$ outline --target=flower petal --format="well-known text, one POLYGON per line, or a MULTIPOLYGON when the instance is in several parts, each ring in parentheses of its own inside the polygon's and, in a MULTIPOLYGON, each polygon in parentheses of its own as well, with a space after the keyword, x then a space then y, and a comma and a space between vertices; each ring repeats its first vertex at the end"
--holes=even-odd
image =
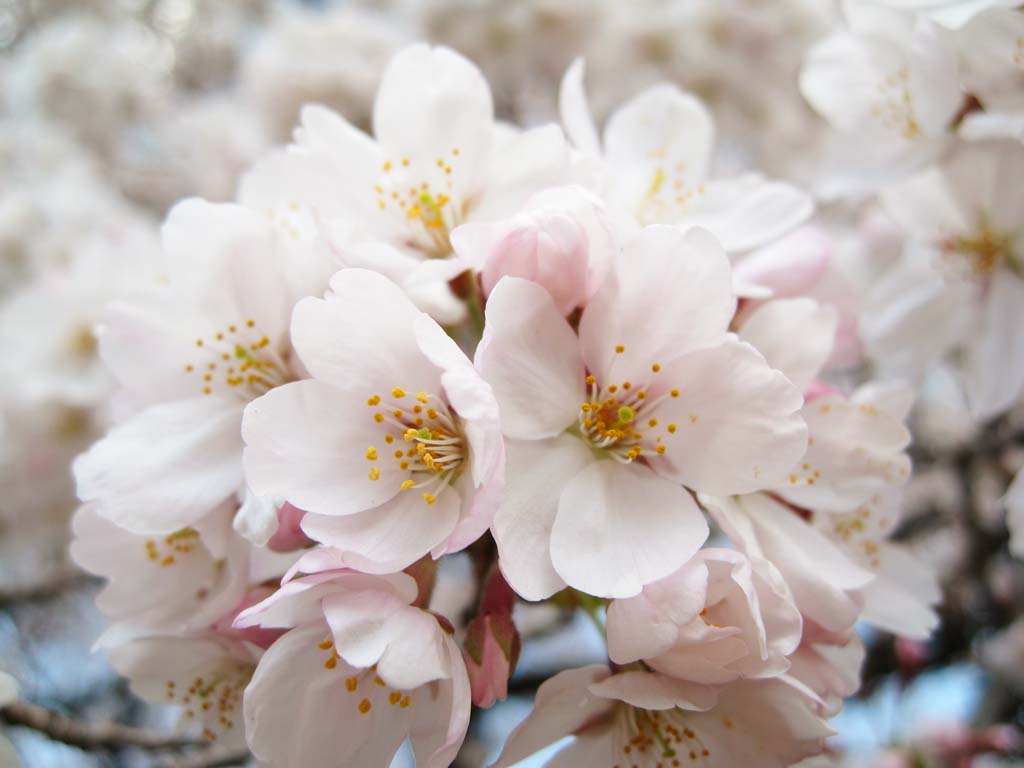
POLYGON ((665 431, 663 442, 667 449, 664 455, 651 458, 652 467, 660 474, 699 491, 725 495, 751 492, 780 481, 800 458, 806 449, 807 429, 798 411, 803 400, 799 392, 780 372, 771 368, 760 354, 750 345, 731 339, 720 345, 688 354, 663 368, 648 397, 657 397, 673 388, 680 395, 667 397, 650 414, 665 431))
POLYGON ((557 309, 548 293, 537 284, 518 278, 505 277, 501 280, 490 295, 486 311, 487 320, 483 338, 476 352, 475 365, 492 388, 500 408, 502 430, 506 436, 519 439, 541 439, 559 434, 575 421, 584 395, 584 372, 575 335, 557 309))
POLYGON ((528 600, 542 600, 565 587, 565 583, 552 566, 550 551, 551 532, 563 488, 579 471, 593 460, 590 450, 578 439, 568 434, 550 440, 525 442, 512 440, 507 442, 506 491, 496 512, 492 530, 499 551, 499 565, 506 580, 520 596, 528 600))
POLYGON ((645 467, 606 460, 591 463, 576 474, 562 491, 551 535, 551 558, 556 571, 569 585, 593 595, 604 597, 630 597, 640 592, 644 585, 668 575, 694 555, 708 537, 708 527, 694 500, 683 488, 662 479, 645 467))

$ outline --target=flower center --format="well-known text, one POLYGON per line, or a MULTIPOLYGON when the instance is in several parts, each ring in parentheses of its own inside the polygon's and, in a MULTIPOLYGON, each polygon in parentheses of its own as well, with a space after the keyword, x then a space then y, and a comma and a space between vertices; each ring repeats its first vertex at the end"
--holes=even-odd
MULTIPOLYGON (((354 675, 345 678, 344 683, 346 692, 359 700, 355 710, 362 716, 372 711, 375 703, 382 706, 385 701, 388 707, 406 709, 410 706, 412 694, 404 691, 389 688, 383 679, 377 673, 377 665, 359 671, 354 675)), ((340 657, 335 648, 333 640, 330 636, 316 645, 318 650, 329 653, 323 663, 324 670, 332 671, 338 668, 340 657)))
POLYGON ((185 691, 179 690, 175 680, 166 681, 166 697, 168 702, 185 707, 185 718, 192 719, 198 717, 204 722, 203 737, 210 741, 216 741, 219 732, 232 731, 237 723, 236 717, 244 690, 251 680, 255 667, 236 660, 226 660, 216 667, 206 670, 207 674, 195 677, 185 691))
POLYGON ((466 207, 457 194, 453 180, 461 151, 454 147, 449 156, 436 158, 434 163, 411 162, 409 158, 402 158, 400 162, 385 161, 382 168, 383 173, 375 187, 379 209, 400 218, 407 233, 407 245, 421 252, 428 258, 444 258, 451 255, 450 232, 464 220, 466 207))
MULTIPOLYGON (((594 375, 587 375, 587 399, 581 403, 578 418, 578 428, 581 435, 595 449, 600 450, 621 463, 629 463, 644 456, 661 455, 665 453, 664 435, 676 435, 678 427, 675 423, 662 424, 653 415, 661 403, 668 399, 680 397, 679 389, 672 388, 657 397, 649 397, 647 385, 639 386, 628 380, 600 386, 594 375)), ((651 366, 652 375, 657 375, 662 367, 656 363, 651 366)), ((624 346, 618 344, 615 348, 617 354, 624 352, 624 346)))
POLYGON ((949 260, 956 271, 966 278, 982 279, 990 275, 1000 264, 1012 262, 1012 241, 1009 237, 994 232, 984 223, 976 232, 970 235, 956 235, 945 238, 941 244, 942 253, 949 260))
MULTIPOLYGON (((697 732, 686 724, 685 714, 677 709, 661 710, 646 710, 623 704, 620 708, 615 742, 615 754, 623 754, 625 766, 662 766, 666 768, 677 768, 682 764, 690 764, 710 758, 711 751, 697 732)), ((732 721, 726 718, 722 720, 728 729, 732 727, 732 721)), ((621 768, 624 763, 613 763, 621 768)))
POLYGON ((255 399, 273 388, 292 380, 285 355, 278 352, 271 344, 269 337, 259 331, 254 320, 250 319, 241 325, 231 324, 207 338, 196 338, 195 345, 199 359, 184 366, 185 373, 202 376, 202 394, 237 398, 245 402, 255 399))
POLYGON ((906 67, 902 67, 879 83, 877 99, 871 109, 871 113, 886 128, 897 132, 906 140, 914 140, 920 136, 921 128, 916 118, 913 106, 913 100, 909 87, 909 74, 906 67))
POLYGON ((194 528, 186 527, 170 534, 160 539, 147 539, 144 544, 147 559, 162 567, 168 567, 174 565, 179 559, 188 555, 194 551, 199 542, 199 534, 194 528))
MULTIPOLYGON (((660 163, 654 168, 649 185, 636 213, 638 220, 645 224, 652 224, 676 221, 687 215, 693 202, 705 194, 705 184, 691 178, 685 163, 678 162, 666 169, 666 165, 660 163)), ((654 160, 661 161, 666 150, 657 150, 651 154, 654 160)))
POLYGON ((368 474, 369 480, 376 481, 382 476, 379 462, 386 460, 387 453, 405 477, 401 484, 401 491, 419 489, 427 505, 432 505, 446 488, 456 480, 468 453, 468 447, 458 419, 440 397, 420 391, 412 397, 403 388, 395 386, 391 391, 389 399, 375 393, 367 401, 367 406, 376 409, 374 420, 382 426, 384 448, 373 445, 367 447, 364 458, 371 464, 368 474), (411 404, 405 402, 411 397, 411 404))

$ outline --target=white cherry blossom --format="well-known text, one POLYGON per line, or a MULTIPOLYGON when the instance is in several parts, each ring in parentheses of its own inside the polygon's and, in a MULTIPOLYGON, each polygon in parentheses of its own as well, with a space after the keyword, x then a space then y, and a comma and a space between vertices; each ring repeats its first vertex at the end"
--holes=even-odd
POLYGON ((236 625, 288 629, 263 655, 243 699, 247 741, 257 760, 270 765, 302 765, 387 766, 404 739, 410 738, 418 765, 440 768, 450 765, 466 733, 471 705, 469 681, 459 647, 434 615, 409 605, 417 596, 415 580, 403 574, 375 577, 349 571, 329 571, 290 581, 268 599, 241 614, 236 625))
POLYGON ((805 448, 805 426, 795 412, 802 402, 798 391, 755 350, 726 332, 735 307, 727 258, 718 243, 706 232, 652 225, 622 245, 610 275, 583 312, 577 336, 541 286, 516 278, 505 277, 489 296, 485 334, 476 355, 476 365, 495 391, 508 450, 508 488, 492 529, 500 550, 502 570, 515 590, 529 599, 545 598, 567 584, 600 597, 627 597, 677 569, 696 552, 708 534, 706 525, 687 488, 728 494, 752 491, 783 479, 805 448))
POLYGON ((248 406, 241 430, 246 441, 245 464, 248 481, 258 494, 285 499, 307 513, 301 527, 311 538, 344 549, 350 566, 373 572, 398 571, 431 551, 436 556, 465 547, 483 533, 490 524, 503 473, 503 448, 494 395, 459 348, 430 317, 419 311, 395 284, 373 271, 350 269, 335 274, 327 299, 306 298, 296 306, 291 337, 298 356, 312 378, 279 387, 248 406))

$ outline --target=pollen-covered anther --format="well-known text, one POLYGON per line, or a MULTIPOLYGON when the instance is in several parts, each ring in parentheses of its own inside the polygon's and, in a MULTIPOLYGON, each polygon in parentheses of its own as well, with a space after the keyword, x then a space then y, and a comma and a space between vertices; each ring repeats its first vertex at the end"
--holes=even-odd
POLYGON ((195 347, 205 355, 206 362, 184 364, 185 373, 189 374, 203 370, 201 391, 205 396, 214 394, 237 397, 247 401, 257 398, 271 389, 289 381, 291 377, 285 354, 272 348, 269 336, 258 332, 255 321, 250 319, 244 323, 245 328, 240 334, 237 325, 232 324, 206 338, 196 338, 195 347))
MULTIPOLYGON (((629 463, 643 457, 664 456, 668 449, 662 442, 662 435, 653 433, 660 420, 650 415, 668 398, 677 396, 679 390, 672 390, 659 396, 650 397, 648 388, 630 381, 599 386, 595 376, 587 375, 586 380, 588 399, 580 404, 579 417, 579 432, 594 448, 606 451, 610 457, 623 463, 629 463)), ((667 434, 676 434, 676 424, 668 424, 667 434)))
MULTIPOLYGON (((458 419, 443 400, 427 392, 419 391, 414 396, 417 404, 409 408, 394 407, 395 402, 386 402, 378 395, 373 395, 367 400, 368 406, 382 408, 374 414, 374 420, 384 429, 384 442, 390 445, 399 439, 410 445, 407 450, 395 449, 391 453, 399 474, 406 476, 398 482, 400 490, 419 489, 421 498, 427 506, 432 506, 460 473, 467 451, 467 445, 458 419)), ((391 397, 396 401, 409 395, 409 389, 397 386, 390 390, 391 397)), ((381 457, 375 446, 371 446, 364 455, 367 460, 376 461, 381 457)), ((385 469, 375 465, 371 470, 371 480, 381 479, 385 469)))

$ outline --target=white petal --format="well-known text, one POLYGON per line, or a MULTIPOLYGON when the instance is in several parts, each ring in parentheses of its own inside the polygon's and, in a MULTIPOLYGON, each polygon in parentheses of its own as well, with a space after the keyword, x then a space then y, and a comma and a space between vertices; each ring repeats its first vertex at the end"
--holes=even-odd
POLYGON ((668 575, 689 559, 707 539, 708 527, 693 498, 681 487, 658 477, 645 467, 606 460, 592 463, 576 474, 563 489, 551 536, 551 558, 556 571, 569 585, 593 595, 604 597, 629 597, 638 593, 644 585, 668 575))
POLYGON ((901 545, 887 542, 880 542, 878 556, 879 566, 876 572, 877 578, 864 589, 864 607, 862 615, 863 620, 896 634, 917 639, 927 639, 940 621, 933 607, 942 599, 936 573, 901 545))
POLYGON ((653 363, 664 364, 692 350, 718 343, 723 339, 736 307, 728 258, 718 242, 706 231, 694 229, 684 233, 673 226, 649 226, 625 244, 612 272, 584 311, 579 332, 585 363, 603 387, 612 383, 610 372, 614 363, 614 383, 648 381, 653 363), (624 353, 616 353, 617 346, 625 346, 624 353))
POLYGON ((578 57, 566 71, 561 82, 559 92, 559 114, 566 134, 577 150, 589 157, 599 157, 601 153, 600 143, 587 100, 584 85, 584 61, 578 57))
POLYGON ((511 438, 534 439, 556 436, 576 420, 584 394, 584 372, 576 337, 543 288, 529 281, 506 277, 501 280, 490 295, 486 311, 487 321, 483 338, 476 352, 475 365, 493 389, 499 404, 503 433, 511 438))
POLYGON ((978 419, 988 419, 1011 407, 1018 399, 1024 386, 1024 345, 1019 343, 1019 334, 1024 317, 1024 281, 1008 269, 999 269, 994 276, 985 302, 982 332, 971 347, 968 356, 967 392, 972 411, 978 419))
POLYGON ((347 388, 363 388, 367 398, 379 390, 386 392, 396 386, 412 391, 438 392, 440 373, 420 352, 414 336, 414 324, 421 313, 397 285, 381 275, 362 269, 344 269, 331 279, 332 294, 326 299, 306 298, 295 306, 292 321, 292 343, 310 374, 314 377, 347 388))
POLYGON ((336 516, 308 514, 303 519, 302 530, 314 540, 341 550, 337 567, 347 567, 370 573, 391 573, 405 568, 428 553, 451 534, 458 520, 461 501, 457 493, 449 488, 439 495, 435 504, 426 507, 422 498, 414 491, 402 492, 380 506, 352 515, 336 516))
POLYGON ((247 406, 242 425, 246 445, 244 457, 247 481, 256 493, 286 499, 301 509, 321 515, 347 515, 370 509, 386 502, 398 493, 401 484, 408 476, 390 456, 391 450, 385 442, 385 426, 394 434, 398 429, 374 420, 376 409, 367 407, 365 394, 336 388, 312 378, 277 387, 247 406), (380 457, 371 461, 365 457, 371 447, 380 457), (371 467, 378 467, 379 480, 371 480, 371 467), (336 414, 326 419, 325 414, 336 414))
POLYGON ((837 320, 836 313, 832 307, 821 305, 810 299, 791 299, 767 302, 753 312, 745 322, 739 332, 740 339, 751 344, 763 355, 770 366, 781 371, 800 392, 805 392, 821 370, 831 354, 837 320))
POLYGON ((592 665, 586 667, 562 671, 541 684, 537 692, 533 712, 508 736, 503 751, 492 768, 508 768, 545 747, 573 733, 611 709, 612 705, 608 699, 589 693, 589 686, 606 678, 611 674, 605 665, 592 665))
POLYGON ((564 487, 579 471, 593 460, 590 450, 577 438, 566 434, 547 441, 507 441, 506 491, 495 516, 492 531, 499 551, 499 565, 506 580, 520 596, 528 600, 545 599, 564 587, 565 583, 553 568, 550 555, 551 531, 558 508, 558 501, 564 487))
POLYGON ((649 710, 663 710, 680 707, 689 711, 705 711, 713 707, 717 697, 717 691, 712 687, 699 685, 642 670, 632 670, 619 673, 589 686, 590 692, 605 697, 626 702, 634 706, 649 710))
POLYGON ((100 514, 129 530, 140 533, 169 533, 195 523, 241 487, 240 406, 210 396, 155 405, 112 430, 73 463, 79 497, 84 501, 98 501, 100 514))
MULTIPOLYGON (((731 340, 714 347, 693 352, 664 367, 647 397, 656 398, 673 388, 679 392, 678 397, 667 397, 649 415, 658 419, 657 431, 667 449, 664 455, 650 458, 655 471, 699 491, 723 495, 750 492, 779 481, 802 456, 806 447, 806 427, 798 412, 803 397, 781 373, 769 367, 762 356, 748 344, 731 340)), ((645 434, 650 440, 655 427, 645 434)))
POLYGON ((604 132, 605 153, 615 179, 611 197, 631 210, 640 205, 659 178, 665 181, 678 179, 687 188, 702 181, 706 176, 714 141, 714 126, 709 112, 698 99, 670 84, 661 84, 647 89, 619 108, 609 119, 604 132))
POLYGON ((745 251, 765 245, 793 230, 809 218, 813 211, 813 204, 807 195, 795 187, 781 182, 767 181, 755 175, 746 175, 738 178, 708 182, 681 218, 679 223, 707 228, 718 238, 725 249, 730 252, 745 251))
POLYGON ((349 664, 363 669, 377 664, 377 672, 389 686, 396 689, 411 690, 434 680, 449 678, 451 669, 449 657, 442 639, 443 631, 432 614, 407 605, 388 591, 353 590, 327 595, 322 602, 324 614, 333 635, 338 654, 349 664))
POLYGON ((380 145, 394 163, 407 156, 431 164, 439 157, 450 157, 453 149, 459 149, 459 166, 477 170, 489 147, 493 131, 493 108, 489 87, 478 69, 469 61, 450 49, 419 44, 407 47, 393 57, 383 75, 374 107, 373 121, 375 134, 380 145))
POLYGON ((256 759, 268 765, 387 765, 406 736, 409 710, 388 705, 388 688, 374 685, 371 679, 360 679, 358 689, 350 692, 346 688, 345 679, 362 673, 340 661, 331 669, 325 669, 324 662, 328 655, 316 646, 331 634, 326 624, 318 623, 287 633, 272 645, 262 657, 244 697, 244 706, 247 741, 256 759), (359 708, 364 697, 371 705, 364 714, 359 708))

